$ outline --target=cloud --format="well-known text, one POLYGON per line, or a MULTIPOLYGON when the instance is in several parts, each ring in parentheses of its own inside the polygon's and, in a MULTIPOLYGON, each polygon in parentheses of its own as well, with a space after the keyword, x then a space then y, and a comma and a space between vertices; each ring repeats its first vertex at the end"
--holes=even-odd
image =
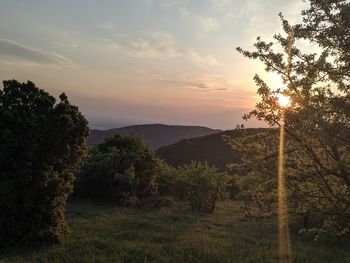
POLYGON ((173 36, 167 33, 159 32, 153 32, 147 39, 139 38, 135 40, 131 40, 128 38, 123 37, 119 40, 114 43, 113 47, 121 50, 127 55, 131 57, 137 58, 156 59, 166 59, 181 58, 186 59, 192 62, 198 66, 204 68, 218 64, 217 60, 211 56, 199 54, 199 53, 191 49, 184 49, 178 46, 175 42, 173 36))
POLYGON ((192 61, 196 63, 197 65, 201 65, 212 66, 218 64, 218 63, 214 57, 210 56, 205 56, 201 55, 198 53, 192 50, 188 50, 183 54, 187 57, 192 61))
POLYGON ((272 36, 272 34, 281 29, 281 24, 277 13, 282 12, 291 23, 300 22, 301 16, 300 17, 301 10, 305 9, 308 4, 303 1, 288 1, 272 0, 268 1, 254 0, 247 0, 243 1, 239 0, 210 0, 212 7, 218 14, 221 23, 229 26, 236 25, 244 25, 244 30, 247 36, 251 36, 255 39, 257 35, 266 36, 272 36))
POLYGON ((221 23, 216 19, 212 17, 201 15, 196 14, 191 12, 187 9, 183 7, 181 7, 180 9, 179 7, 179 12, 182 17, 187 19, 192 22, 193 20, 199 28, 199 35, 201 35, 207 33, 211 31, 217 30, 221 28, 221 23))
POLYGON ((232 1, 233 0, 212 0, 210 1, 215 8, 220 9, 226 9, 232 1))
POLYGON ((108 30, 106 31, 111 30, 115 28, 115 25, 111 22, 102 22, 104 23, 100 23, 95 26, 99 29, 106 30, 108 30))
POLYGON ((216 12, 221 24, 224 24, 224 26, 230 26, 230 27, 234 26, 243 21, 246 23, 246 18, 249 14, 249 11, 247 7, 247 1, 235 0, 210 0, 211 4, 213 8, 216 12))
POLYGON ((216 74, 182 75, 177 76, 173 77, 165 77, 159 74, 151 75, 150 80, 158 82, 169 85, 173 85, 186 88, 196 89, 200 91, 211 92, 220 92, 229 91, 236 87, 233 84, 229 79, 224 76, 216 74))
POLYGON ((116 47, 121 49, 129 56, 137 58, 167 59, 181 56, 181 52, 174 47, 172 36, 164 33, 154 32, 156 33, 152 33, 152 39, 144 39, 140 38, 135 40, 123 39, 116 43, 116 47))
POLYGON ((143 0, 141 1, 144 5, 149 6, 158 6, 164 8, 172 8, 180 3, 179 2, 178 0, 160 0, 162 1, 156 0, 143 0))
POLYGON ((23 45, 11 40, 0 39, 0 59, 8 63, 34 64, 41 65, 51 65, 63 67, 69 67, 73 65, 72 61, 58 54, 48 53, 23 45))
POLYGON ((221 25, 219 21, 211 17, 209 17, 197 16, 196 18, 201 27, 204 32, 208 32, 210 31, 219 29, 221 25))

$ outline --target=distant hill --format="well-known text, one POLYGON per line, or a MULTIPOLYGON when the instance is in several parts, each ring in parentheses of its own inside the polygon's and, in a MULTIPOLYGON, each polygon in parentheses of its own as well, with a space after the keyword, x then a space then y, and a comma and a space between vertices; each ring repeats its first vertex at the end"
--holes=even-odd
MULTIPOLYGON (((240 132, 236 130, 230 130, 210 135, 189 139, 185 139, 171 145, 165 146, 160 148, 156 151, 158 156, 166 161, 170 164, 175 166, 189 163, 193 160, 195 161, 206 162, 211 165, 214 165, 221 170, 226 169, 226 165, 230 163, 236 163, 240 161, 240 157, 238 152, 234 151, 230 145, 223 139, 223 135, 229 136, 234 139, 240 137, 240 132)), ((248 133, 256 133, 266 130, 262 128, 256 129, 247 129, 248 133)))
POLYGON ((205 127, 197 126, 180 126, 174 125, 152 124, 148 124, 144 125, 136 125, 119 128, 104 130, 91 130, 88 139, 88 145, 93 145, 101 143, 106 137, 116 134, 126 134, 131 133, 139 136, 145 139, 150 144, 153 149, 172 144, 186 138, 190 138, 208 135, 216 133, 221 132, 221 130, 217 130, 205 127))

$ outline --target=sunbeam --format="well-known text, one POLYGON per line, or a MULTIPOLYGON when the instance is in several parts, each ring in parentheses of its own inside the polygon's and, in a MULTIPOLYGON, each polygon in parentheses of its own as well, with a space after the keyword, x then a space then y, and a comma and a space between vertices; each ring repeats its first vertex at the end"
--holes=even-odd
MULTIPOLYGON (((278 102, 282 108, 282 114, 280 126, 279 156, 278 165, 278 206, 279 240, 279 259, 280 263, 287 263, 292 262, 292 256, 291 243, 290 239, 288 218, 287 203, 287 196, 285 174, 284 144, 285 136, 285 108, 290 105, 290 97, 286 96, 282 94, 278 94, 278 102)), ((286 75, 290 75, 291 70, 292 56, 292 47, 294 40, 294 27, 292 27, 288 39, 288 65, 286 69, 286 75)))
POLYGON ((279 259, 280 263, 288 263, 292 261, 291 250, 291 245, 289 233, 289 229, 287 209, 287 198, 285 181, 284 164, 284 140, 285 136, 284 127, 284 112, 283 112, 281 125, 280 128, 279 156, 278 165, 278 205, 279 241, 279 259))

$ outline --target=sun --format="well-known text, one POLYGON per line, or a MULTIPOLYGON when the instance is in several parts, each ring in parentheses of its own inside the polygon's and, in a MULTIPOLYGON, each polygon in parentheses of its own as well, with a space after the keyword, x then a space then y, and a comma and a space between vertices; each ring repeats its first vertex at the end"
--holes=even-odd
POLYGON ((288 96, 286 96, 282 94, 277 94, 278 102, 281 107, 288 107, 290 104, 290 97, 288 96))

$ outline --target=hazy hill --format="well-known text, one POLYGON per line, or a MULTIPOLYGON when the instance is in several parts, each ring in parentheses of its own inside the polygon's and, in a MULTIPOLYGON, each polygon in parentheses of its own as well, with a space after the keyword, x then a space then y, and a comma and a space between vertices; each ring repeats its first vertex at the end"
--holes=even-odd
MULTIPOLYGON (((227 164, 239 162, 240 158, 239 154, 235 151, 233 151, 231 146, 223 139, 223 135, 229 136, 232 138, 236 138, 240 136, 240 132, 235 130, 226 131, 206 136, 182 140, 174 144, 162 147, 157 150, 157 155, 172 165, 180 165, 191 162, 192 160, 206 162, 220 169, 225 169, 227 164)), ((265 129, 246 129, 250 133, 256 133, 265 129)))
POLYGON ((190 138, 208 135, 220 132, 222 131, 199 126, 180 126, 174 125, 152 124, 147 124, 145 125, 136 125, 119 128, 104 130, 91 130, 90 135, 88 139, 88 144, 92 145, 100 143, 108 136, 116 134, 124 134, 131 133, 140 136, 150 143, 151 147, 155 149, 164 146, 172 144, 186 138, 190 138))

